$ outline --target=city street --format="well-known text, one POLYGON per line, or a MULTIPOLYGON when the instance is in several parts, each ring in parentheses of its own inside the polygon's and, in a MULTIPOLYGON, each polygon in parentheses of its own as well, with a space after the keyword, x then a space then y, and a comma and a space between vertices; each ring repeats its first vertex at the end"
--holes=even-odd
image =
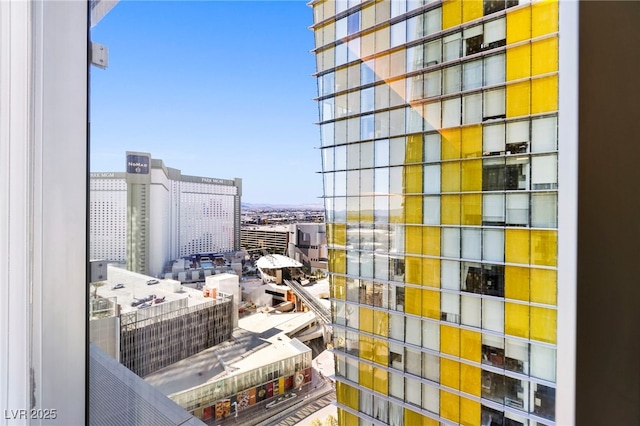
POLYGON ((302 386, 302 390, 296 389, 289 391, 296 393, 297 397, 273 408, 267 409, 266 406, 271 400, 262 401, 250 407, 239 412, 237 418, 232 412, 226 419, 220 420, 211 419, 205 422, 208 426, 245 425, 275 425, 289 417, 294 416, 296 412, 301 411, 308 405, 314 403, 325 406, 335 399, 335 390, 332 383, 329 379, 322 379, 314 367, 312 370, 312 381, 302 386), (324 398, 328 395, 332 396, 329 398, 324 398))

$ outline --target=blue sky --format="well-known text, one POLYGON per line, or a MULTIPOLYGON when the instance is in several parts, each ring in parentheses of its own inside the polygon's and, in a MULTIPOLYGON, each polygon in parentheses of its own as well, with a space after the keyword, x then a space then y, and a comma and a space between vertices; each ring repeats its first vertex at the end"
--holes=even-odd
POLYGON ((304 1, 121 1, 92 31, 92 40, 109 48, 109 67, 105 70, 91 67, 91 171, 124 171, 126 150, 148 152, 184 174, 220 178, 243 178, 243 202, 279 204, 321 204, 322 184, 318 172, 321 168, 319 138, 317 106, 312 98, 317 96, 314 58, 309 52, 313 48, 312 11, 304 1))

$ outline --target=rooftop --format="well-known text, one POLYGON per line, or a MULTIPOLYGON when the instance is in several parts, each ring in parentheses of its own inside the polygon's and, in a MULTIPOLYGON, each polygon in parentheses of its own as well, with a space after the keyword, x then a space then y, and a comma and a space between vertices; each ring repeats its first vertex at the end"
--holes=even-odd
POLYGON ((299 341, 288 336, 303 328, 316 319, 312 312, 307 313, 275 314, 257 313, 239 320, 239 329, 235 330, 231 341, 228 341, 173 364, 145 377, 145 381, 155 387, 164 394, 169 396, 198 386, 258 368, 289 357, 311 350, 299 341))

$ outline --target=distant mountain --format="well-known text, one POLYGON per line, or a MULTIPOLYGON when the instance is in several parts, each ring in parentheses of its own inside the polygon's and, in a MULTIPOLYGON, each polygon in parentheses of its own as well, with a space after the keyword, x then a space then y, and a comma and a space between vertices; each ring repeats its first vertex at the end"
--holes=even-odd
POLYGON ((316 204, 300 204, 296 205, 290 204, 271 204, 247 203, 243 202, 240 207, 244 210, 323 210, 324 208, 323 204, 320 203, 316 204))

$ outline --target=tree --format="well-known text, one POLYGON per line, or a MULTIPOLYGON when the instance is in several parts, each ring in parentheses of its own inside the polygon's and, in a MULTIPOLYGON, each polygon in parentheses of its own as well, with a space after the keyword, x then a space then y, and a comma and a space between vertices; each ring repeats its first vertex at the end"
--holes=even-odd
POLYGON ((324 422, 324 426, 338 426, 338 422, 337 418, 333 415, 330 415, 326 417, 324 422))

